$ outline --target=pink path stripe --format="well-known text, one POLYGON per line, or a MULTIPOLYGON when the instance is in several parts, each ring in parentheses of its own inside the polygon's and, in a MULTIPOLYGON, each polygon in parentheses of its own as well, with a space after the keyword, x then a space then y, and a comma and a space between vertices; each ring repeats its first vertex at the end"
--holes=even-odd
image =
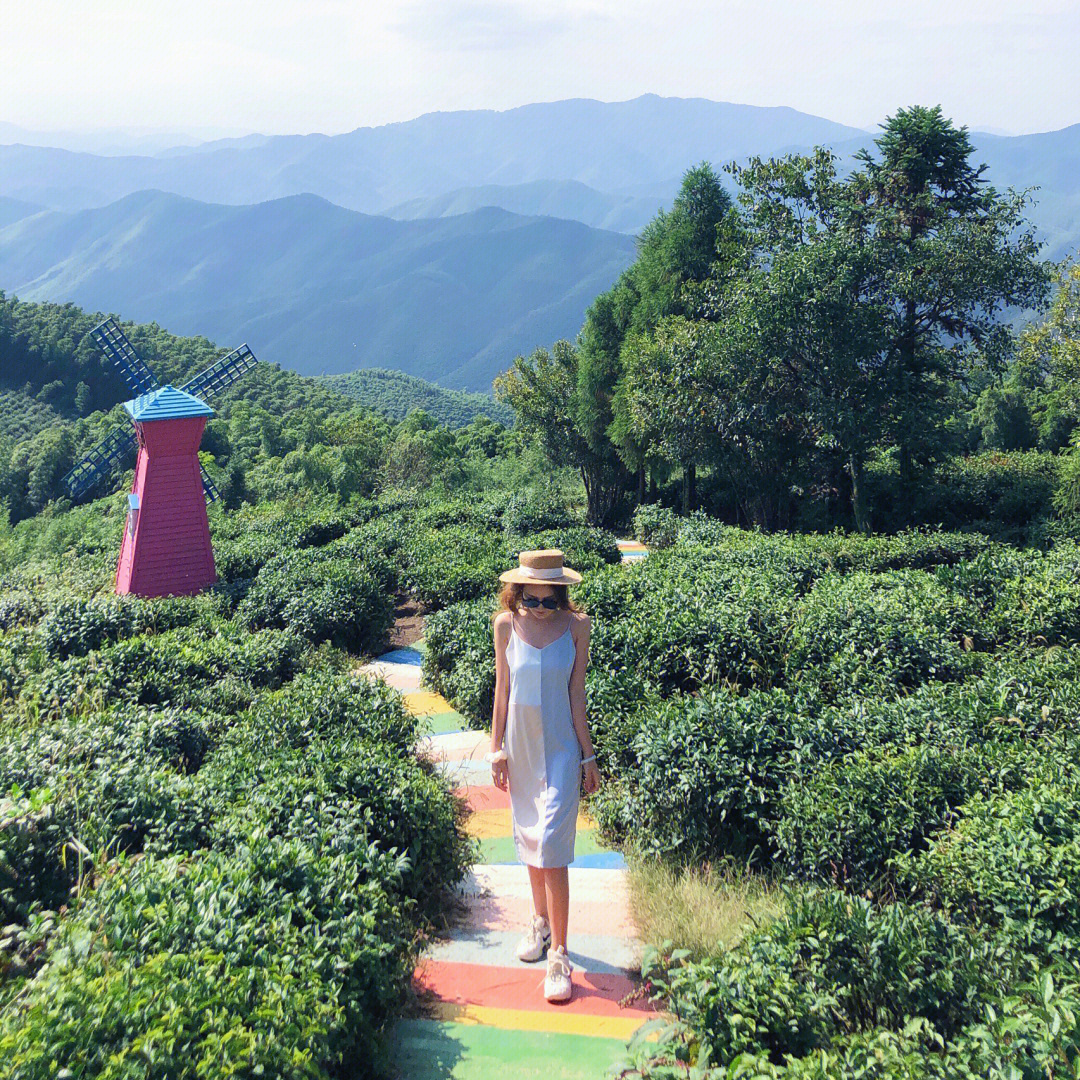
MULTIPOLYGON (((515 968, 465 963, 424 960, 413 976, 419 986, 433 993, 441 1000, 464 1005, 470 1004, 509 1009, 548 1010, 552 1007, 543 996, 543 985, 546 967, 543 963, 515 968)), ((656 1012, 648 1004, 638 1000, 624 1007, 618 1003, 635 989, 635 982, 623 975, 575 970, 570 974, 575 993, 569 1002, 560 1004, 558 1011, 598 1016, 649 1017, 656 1012)))
POLYGON ((509 792, 505 792, 493 786, 472 786, 455 788, 454 793, 457 797, 465 800, 470 812, 475 812, 496 809, 506 810, 511 808, 509 792))

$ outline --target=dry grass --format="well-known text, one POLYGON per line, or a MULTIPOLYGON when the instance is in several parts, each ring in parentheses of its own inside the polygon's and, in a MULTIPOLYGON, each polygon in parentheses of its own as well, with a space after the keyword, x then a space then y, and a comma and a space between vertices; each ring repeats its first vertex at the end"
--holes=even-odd
POLYGON ((708 864, 676 873, 652 860, 628 859, 629 900, 632 914, 645 942, 657 945, 670 938, 677 948, 686 948, 695 959, 721 948, 731 948, 753 927, 771 921, 780 911, 779 895, 766 879, 732 864, 708 864))

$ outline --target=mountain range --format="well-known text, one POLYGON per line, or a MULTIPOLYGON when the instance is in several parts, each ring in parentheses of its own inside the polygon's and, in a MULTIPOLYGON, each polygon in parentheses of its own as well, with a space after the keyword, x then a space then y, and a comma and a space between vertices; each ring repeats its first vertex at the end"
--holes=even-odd
POLYGON ((577 331, 585 308, 633 260, 633 238, 559 218, 515 215, 493 207, 442 219, 402 221, 350 211, 313 195, 296 195, 243 207, 206 204, 167 192, 135 193, 101 208, 72 212, 47 211, 27 214, 0 230, 0 282, 21 300, 65 300, 142 322, 155 321, 176 334, 201 334, 224 344, 249 343, 260 358, 304 374, 333 374, 369 367, 393 368, 451 388, 490 392, 492 378, 519 354, 577 331))
MULTIPOLYGON (((24 299, 70 300, 232 343, 245 336, 261 355, 308 374, 390 366, 456 388, 489 391, 491 375, 508 367, 516 354, 576 333, 591 297, 609 286, 633 257, 633 235, 673 198, 685 169, 705 159, 716 165, 829 145, 846 163, 874 134, 797 111, 647 95, 616 104, 578 99, 493 111, 444 112, 338 135, 252 135, 126 154, 112 144, 96 153, 21 143, 0 125, 0 286, 24 299)), ((1016 137, 972 132, 976 161, 987 163, 987 179, 998 187, 1037 188, 1029 213, 1053 258, 1072 254, 1080 243, 1080 124, 1058 131, 1016 137)))

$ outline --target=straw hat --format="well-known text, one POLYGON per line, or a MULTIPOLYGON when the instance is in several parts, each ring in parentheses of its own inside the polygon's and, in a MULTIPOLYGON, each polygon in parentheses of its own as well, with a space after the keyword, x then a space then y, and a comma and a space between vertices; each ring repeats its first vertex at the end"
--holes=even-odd
POLYGON ((500 581, 527 584, 576 584, 582 580, 580 573, 563 565, 563 552, 558 549, 536 549, 519 553, 519 567, 503 572, 500 576, 500 581))

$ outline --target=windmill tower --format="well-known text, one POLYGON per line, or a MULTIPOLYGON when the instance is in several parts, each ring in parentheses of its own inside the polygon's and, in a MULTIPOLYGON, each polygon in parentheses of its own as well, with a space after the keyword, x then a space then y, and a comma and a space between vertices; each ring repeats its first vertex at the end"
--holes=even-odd
POLYGON ((222 357, 181 387, 160 386, 114 320, 108 319, 90 332, 97 343, 120 371, 136 396, 123 404, 134 426, 118 426, 63 478, 73 501, 94 489, 138 448, 135 477, 129 500, 129 509, 116 574, 116 592, 149 596, 178 595, 196 593, 216 579, 206 508, 219 494, 198 460, 198 448, 207 419, 214 411, 205 401, 222 390, 259 362, 245 344, 222 357))

